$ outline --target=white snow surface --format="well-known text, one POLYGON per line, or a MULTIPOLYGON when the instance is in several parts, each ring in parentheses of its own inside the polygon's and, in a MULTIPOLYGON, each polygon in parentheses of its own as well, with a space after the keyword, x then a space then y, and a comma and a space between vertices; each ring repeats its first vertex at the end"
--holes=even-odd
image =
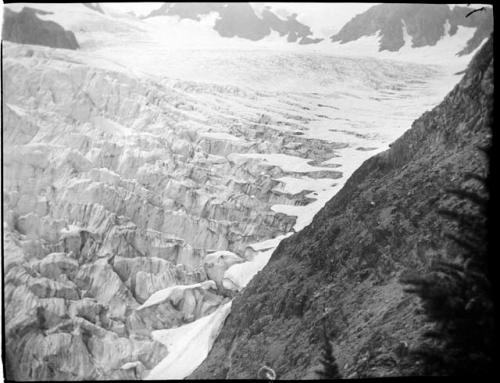
POLYGON ((233 141, 241 141, 240 138, 237 137, 233 135, 223 132, 203 132, 201 135, 204 137, 213 138, 222 140, 233 141))
POLYGON ((271 249, 257 253, 255 257, 250 261, 244 263, 236 264, 230 267, 224 274, 224 278, 230 281, 237 286, 238 290, 244 288, 257 273, 264 268, 264 267, 268 262, 275 248, 271 248, 271 249))
MULTIPOLYGON (((317 35, 325 39, 317 44, 300 45, 289 43, 275 31, 263 39, 256 42, 237 37, 229 38, 222 37, 213 28, 217 14, 213 13, 202 17, 200 21, 167 16, 157 16, 144 19, 117 17, 110 14, 101 14, 77 3, 52 3, 18 3, 7 5, 16 12, 27 6, 54 13, 47 15, 38 15, 41 19, 55 21, 65 28, 73 31, 82 48, 92 52, 95 57, 104 57, 113 62, 135 71, 156 75, 161 74, 172 77, 183 76, 193 79, 194 72, 212 77, 211 72, 200 70, 203 65, 203 57, 197 62, 191 56, 189 60, 184 60, 181 56, 193 51, 240 50, 264 50, 268 52, 299 52, 308 54, 333 55, 347 57, 371 57, 429 64, 435 64, 437 56, 440 63, 463 69, 472 55, 457 57, 456 53, 460 51, 471 37, 475 29, 459 26, 456 34, 452 36, 445 34, 435 46, 413 48, 409 36, 405 33, 405 45, 398 52, 378 51, 380 35, 378 31, 374 36, 364 37, 346 44, 332 43, 328 37, 332 34, 317 35)), ((320 7, 306 7, 297 2, 297 7, 304 10, 303 15, 310 14, 304 22, 314 23, 325 16, 321 14, 320 7)), ((273 8, 285 8, 278 5, 274 3, 273 8)), ((219 75, 224 75, 224 67, 219 75)))
POLYGON ((226 318, 230 314, 231 301, 222 305, 214 312, 206 316, 188 324, 172 329, 152 331, 153 338, 167 346, 169 353, 159 364, 154 367, 146 378, 146 380, 158 380, 183 379, 194 371, 199 364, 201 364, 206 357, 219 333, 226 318))
POLYGON ((300 191, 309 190, 313 192, 317 192, 325 190, 335 185, 336 181, 335 179, 324 178, 322 179, 314 179, 306 176, 302 178, 284 177, 279 178, 275 179, 283 183, 273 189, 285 193, 296 194, 302 192, 300 191))

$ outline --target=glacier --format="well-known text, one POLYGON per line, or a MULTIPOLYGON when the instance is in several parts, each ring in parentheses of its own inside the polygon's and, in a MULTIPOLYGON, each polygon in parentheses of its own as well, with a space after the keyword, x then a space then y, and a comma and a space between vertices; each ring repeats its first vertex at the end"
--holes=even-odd
POLYGON ((4 143, 4 221, 6 341, 19 356, 20 379, 74 379, 183 379, 204 360, 231 309, 231 301, 267 263, 281 240, 302 229, 366 159, 388 147, 424 111, 434 106, 461 77, 452 73, 463 67, 470 56, 439 65, 429 60, 410 62, 403 56, 388 55, 380 58, 353 57, 352 52, 319 47, 284 48, 271 38, 257 49, 241 39, 226 42, 206 30, 206 25, 183 21, 181 30, 159 18, 145 22, 96 14, 86 8, 76 14, 72 5, 44 5, 55 14, 39 16, 74 31, 83 49, 72 51, 4 42, 4 143), (186 41, 178 36, 204 36, 205 40, 186 41), (61 373, 51 371, 48 357, 61 373))

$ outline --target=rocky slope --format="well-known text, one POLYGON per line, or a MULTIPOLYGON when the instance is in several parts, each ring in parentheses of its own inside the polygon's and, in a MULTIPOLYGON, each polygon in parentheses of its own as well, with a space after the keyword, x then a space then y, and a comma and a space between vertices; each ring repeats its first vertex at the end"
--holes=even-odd
POLYGON ((407 365, 404 357, 408 348, 416 345, 425 326, 417 312, 416 299, 403 293, 399 280, 402 273, 425 269, 440 252, 453 251, 453 245, 442 236, 449 223, 436 213, 439 207, 454 207, 458 202, 443 190, 465 184, 464 173, 469 172, 485 172, 486 163, 476 146, 488 144, 490 137, 488 120, 493 101, 493 42, 491 38, 475 57, 461 81, 437 107, 419 117, 404 135, 393 143, 390 149, 369 159, 352 175, 343 188, 325 206, 305 229, 281 242, 267 265, 233 301, 232 310, 207 359, 190 377, 195 378, 255 378, 258 370, 264 364, 273 368, 280 379, 316 378, 322 339, 322 322, 326 323, 334 342, 336 355, 343 375, 347 377, 390 376, 417 373, 418 367, 407 365))
POLYGON ((29 44, 42 45, 55 48, 78 49, 79 45, 73 32, 66 30, 58 24, 54 22, 40 19, 36 14, 43 15, 48 14, 46 12, 28 7, 24 7, 20 12, 14 12, 7 8, 4 11, 4 17, 2 31, 2 39, 8 41, 24 44, 29 44))
POLYGON ((461 51, 455 53, 459 55, 465 55, 474 51, 484 39, 488 37, 493 28, 493 10, 489 6, 483 11, 475 13, 466 18, 467 14, 475 8, 456 6, 452 9, 446 4, 381 4, 372 7, 365 12, 356 16, 343 27, 338 33, 331 37, 331 41, 345 43, 354 41, 364 36, 370 36, 380 31, 379 51, 398 51, 405 43, 404 36, 405 32, 412 38, 412 47, 434 46, 442 37, 452 36, 456 33, 459 26, 472 27, 477 28, 472 37, 461 51))

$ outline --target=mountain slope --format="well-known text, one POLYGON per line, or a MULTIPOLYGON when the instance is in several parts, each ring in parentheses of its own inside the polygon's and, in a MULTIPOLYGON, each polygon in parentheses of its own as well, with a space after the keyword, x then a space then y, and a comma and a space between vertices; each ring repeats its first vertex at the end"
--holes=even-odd
MULTIPOLYGON (((439 56, 439 65, 454 65, 453 73, 464 69, 473 52, 484 42, 493 25, 491 10, 476 13, 465 19, 466 7, 456 7, 451 10, 445 5, 399 4, 384 4, 385 9, 375 6, 347 23, 338 35, 334 36, 335 43, 326 38, 331 32, 324 32, 327 19, 312 17, 321 14, 335 14, 335 8, 330 7, 322 8, 320 4, 313 5, 308 11, 284 5, 259 5, 244 3, 158 3, 157 8, 147 16, 139 18, 121 9, 104 5, 100 8, 94 3, 72 3, 60 4, 44 3, 36 6, 47 13, 36 15, 40 20, 55 22, 65 29, 73 31, 82 50, 91 51, 95 57, 105 57, 125 67, 132 67, 134 62, 155 63, 155 74, 166 67, 155 61, 171 54, 164 50, 210 49, 275 50, 353 57, 365 56, 431 64, 436 64, 439 56), (136 50, 140 51, 141 55, 130 54, 136 50), (462 56, 458 57, 456 52, 461 52, 462 56), (371 18, 370 12, 377 13, 371 18)), ((5 8, 18 13, 25 6, 21 3, 7 5, 5 8)))
POLYGON ((405 44, 404 33, 408 33, 412 40, 412 47, 433 46, 444 36, 452 36, 456 33, 459 26, 476 28, 473 37, 467 41, 465 47, 457 55, 463 55, 471 53, 491 33, 493 26, 493 13, 492 8, 487 8, 483 11, 474 13, 468 17, 465 16, 475 8, 455 6, 452 10, 448 5, 442 4, 380 4, 369 9, 365 12, 356 16, 350 21, 336 34, 330 37, 332 42, 339 41, 343 43, 354 41, 364 36, 371 36, 380 30, 380 37, 379 50, 397 51, 405 44))
POLYGON ((260 18, 249 3, 166 3, 158 9, 151 12, 146 18, 158 16, 177 16, 181 19, 188 19, 199 21, 205 16, 213 12, 218 16, 213 29, 217 31, 221 37, 239 37, 254 41, 258 41, 271 34, 272 31, 278 32, 280 36, 287 36, 287 42, 299 42, 299 44, 305 44, 316 43, 324 39, 313 39, 310 27, 301 23, 296 20, 296 15, 291 15, 284 19, 280 18, 267 7, 263 11, 260 18))
POLYGON ((55 48, 78 49, 79 45, 73 32, 66 30, 58 24, 52 21, 43 20, 37 17, 37 14, 45 15, 50 13, 28 7, 24 7, 20 12, 15 12, 5 7, 3 28, 2 31, 2 39, 8 41, 24 44, 29 44, 42 45, 55 48))
POLYGON ((403 293, 399 280, 401 275, 410 270, 424 270, 439 253, 453 250, 453 244, 443 238, 443 230, 450 224, 436 213, 439 207, 454 208, 455 200, 443 191, 447 187, 465 185, 463 175, 467 172, 483 172, 486 164, 476 147, 489 142, 488 117, 492 110, 493 94, 493 42, 491 38, 474 58, 462 80, 437 107, 421 116, 403 136, 393 143, 390 149, 369 159, 352 175, 343 188, 315 217, 312 223, 300 232, 281 242, 268 264, 250 283, 241 295, 233 300, 231 313, 205 362, 195 372, 191 378, 255 378, 263 364, 275 369, 278 379, 316 378, 322 341, 322 323, 326 322, 334 342, 334 350, 344 377, 391 376, 419 373, 403 358, 408 348, 416 345, 425 326, 422 317, 416 314, 417 300, 403 293))

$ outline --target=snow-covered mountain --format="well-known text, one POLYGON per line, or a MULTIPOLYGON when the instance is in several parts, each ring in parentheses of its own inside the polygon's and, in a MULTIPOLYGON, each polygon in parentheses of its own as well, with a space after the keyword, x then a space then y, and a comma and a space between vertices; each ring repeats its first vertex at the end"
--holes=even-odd
MULTIPOLYGON (((38 19, 55 22, 75 34, 82 49, 98 49, 112 45, 118 48, 124 40, 129 44, 143 44, 142 51, 146 58, 151 50, 159 49, 266 49, 308 52, 313 51, 346 56, 368 56, 420 62, 434 62, 436 56, 441 61, 460 63, 462 67, 493 30, 493 14, 491 6, 467 16, 468 12, 479 7, 452 6, 441 4, 385 4, 375 5, 358 14, 353 13, 350 21, 328 28, 328 19, 318 17, 322 12, 335 18, 335 4, 326 5, 314 4, 307 8, 285 3, 166 3, 149 4, 138 16, 128 7, 116 3, 46 4, 19 4, 7 5, 7 9, 18 12, 26 5, 52 14, 36 15, 38 19), (332 36, 327 30, 339 31, 332 36)), ((155 57, 161 56, 160 52, 154 52, 155 57)))
POLYGON ((10 4, 5 8, 20 13, 26 6, 42 10, 33 13, 38 20, 73 32, 80 48, 76 50, 53 48, 43 41, 4 41, 3 64, 4 241, 6 346, 9 376, 20 380, 185 378, 205 359, 230 310, 232 300, 265 265, 282 239, 305 227, 363 161, 382 150, 409 128, 414 119, 437 104, 459 79, 455 68, 463 69, 472 55, 455 56, 455 45, 466 44, 465 35, 475 33, 476 28, 461 26, 445 43, 450 51, 429 49, 427 59, 421 52, 429 47, 410 48, 406 43, 398 52, 379 51, 377 42, 364 52, 376 58, 356 57, 356 45, 366 37, 342 45, 326 39, 307 45, 299 42, 317 36, 301 16, 257 6, 222 7, 216 12, 185 6, 158 6, 157 15, 141 16, 103 4, 85 3, 77 4, 10 4), (240 29, 228 15, 239 15, 249 22, 240 29))
POLYGON ((216 19, 213 28, 223 37, 239 37, 254 41, 260 40, 274 32, 276 32, 288 42, 303 44, 313 44, 321 41, 322 39, 313 37, 310 27, 297 21, 295 14, 282 18, 271 11, 269 6, 261 10, 260 14, 248 3, 166 3, 160 8, 150 13, 146 18, 160 16, 177 16, 180 20, 187 19, 198 21, 207 15, 212 14, 216 15, 216 19))
POLYGON ((406 44, 405 35, 411 37, 411 47, 415 48, 427 46, 435 46, 439 41, 455 35, 460 27, 473 28, 474 32, 471 38, 466 41, 462 49, 456 52, 459 56, 468 54, 475 50, 491 34, 493 27, 493 11, 491 7, 482 7, 483 10, 470 14, 475 8, 460 6, 451 7, 445 4, 380 4, 373 7, 363 13, 356 16, 350 21, 336 34, 330 37, 332 42, 348 43, 364 37, 371 36, 378 33, 380 51, 398 51, 406 44))

